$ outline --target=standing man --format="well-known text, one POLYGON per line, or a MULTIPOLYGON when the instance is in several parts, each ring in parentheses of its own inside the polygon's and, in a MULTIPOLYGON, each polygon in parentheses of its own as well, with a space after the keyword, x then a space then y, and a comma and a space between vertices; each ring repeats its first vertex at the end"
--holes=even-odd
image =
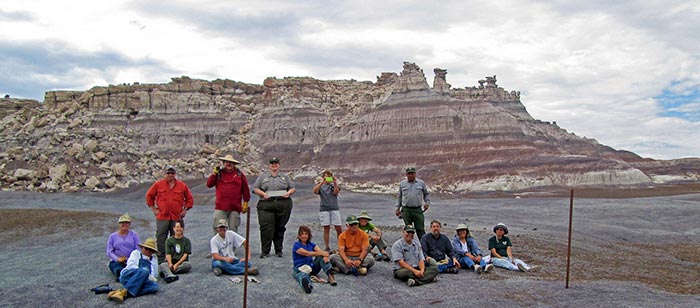
POLYGON ((423 212, 427 211, 430 206, 429 192, 425 183, 421 180, 416 178, 416 170, 414 167, 406 168, 406 179, 399 184, 399 188, 396 209, 396 216, 403 217, 404 225, 413 225, 417 232, 418 238, 421 240, 425 233, 424 222, 424 216, 423 212))
POLYGON ((341 219, 338 202, 338 195, 340 191, 337 181, 330 170, 323 170, 321 181, 315 185, 312 191, 320 196, 320 207, 319 216, 321 225, 324 229, 323 237, 325 246, 325 251, 330 252, 329 241, 330 243, 330 226, 333 225, 336 232, 336 237, 338 237, 342 231, 341 219))
POLYGON ((341 233, 338 239, 338 254, 331 255, 330 260, 331 264, 344 274, 366 275, 368 269, 374 265, 375 261, 371 254, 368 254, 369 250, 369 238, 367 234, 359 229, 359 221, 355 215, 351 215, 346 218, 346 223, 347 229, 341 233))
POLYGON ((425 256, 428 262, 437 264, 439 273, 452 273, 457 274, 460 267, 461 267, 459 262, 455 255, 455 251, 451 242, 447 236, 441 233, 441 222, 434 220, 430 222, 431 232, 432 233, 424 235, 421 239, 421 245, 425 256))
POLYGON ((219 220, 223 219, 227 220, 231 230, 237 233, 241 222, 240 213, 246 213, 248 210, 248 203, 250 199, 250 191, 248 185, 248 181, 245 175, 237 166, 240 162, 236 160, 230 154, 219 158, 223 163, 223 168, 216 166, 207 181, 207 188, 216 187, 216 196, 214 216, 212 227, 216 231, 216 226, 219 220))
POLYGON ((426 262, 421 246, 418 240, 414 239, 415 231, 413 225, 405 225, 403 233, 403 237, 395 242, 392 246, 392 266, 394 278, 407 282, 407 286, 415 286, 429 283, 435 281, 438 273, 437 267, 433 264, 426 262))
POLYGON ((165 178, 154 183, 149 189, 146 194, 146 204, 152 211, 156 218, 156 231, 158 260, 160 264, 165 261, 165 242, 168 237, 174 235, 173 227, 178 220, 184 220, 187 211, 191 209, 193 205, 193 197, 187 185, 183 182, 176 179, 176 168, 173 166, 167 166, 165 172, 165 178))
POLYGON ((260 258, 265 258, 269 256, 272 244, 274 241, 276 257, 283 257, 282 248, 287 223, 290 217, 293 205, 291 197, 296 191, 294 184, 289 176, 279 173, 280 165, 278 158, 274 157, 269 160, 269 173, 262 174, 256 180, 254 184, 254 193, 260 196, 257 207, 260 230, 261 248, 261 253, 260 258))

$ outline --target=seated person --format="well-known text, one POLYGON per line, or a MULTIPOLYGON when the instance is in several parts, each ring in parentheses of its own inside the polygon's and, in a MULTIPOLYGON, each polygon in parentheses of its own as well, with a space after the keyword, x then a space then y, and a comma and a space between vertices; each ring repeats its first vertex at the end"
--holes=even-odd
POLYGON ((514 258, 512 254, 512 245, 511 240, 504 235, 508 234, 508 229, 506 225, 502 223, 500 223, 493 227, 493 231, 496 235, 489 239, 489 249, 491 252, 492 262, 494 266, 516 271, 528 272, 534 269, 534 267, 530 267, 522 260, 514 258))
POLYGON ((210 241, 210 251, 212 255, 212 266, 214 274, 218 276, 224 273, 231 275, 241 275, 245 273, 245 266, 248 261, 248 275, 257 275, 259 270, 251 266, 249 262, 250 258, 250 252, 248 249, 248 254, 245 259, 239 259, 235 257, 234 249, 245 245, 245 238, 228 229, 228 223, 226 219, 220 219, 216 226, 217 230, 217 234, 212 237, 210 241))
POLYGON ((312 236, 311 229, 307 226, 303 225, 298 228, 298 241, 294 243, 292 250, 293 263, 294 265, 293 276, 300 284, 306 293, 311 293, 313 287, 311 283, 311 277, 308 275, 315 276, 323 269, 328 278, 328 282, 333 286, 337 285, 334 275, 332 271, 328 253, 320 248, 311 241, 312 236))
POLYGON ((428 261, 437 263, 439 273, 452 273, 457 274, 458 270, 461 266, 456 257, 454 248, 451 242, 446 235, 441 234, 441 222, 434 220, 430 223, 431 233, 426 233, 421 240, 421 245, 425 256, 428 261))
POLYGON ((475 240, 472 236, 468 228, 465 224, 459 224, 456 230, 457 234, 453 239, 453 244, 460 266, 465 269, 473 268, 475 273, 480 274, 483 272, 489 272, 493 269, 493 264, 487 264, 486 260, 482 257, 481 252, 475 240))
POLYGON ((106 248, 106 253, 110 260, 109 265, 109 269, 115 276, 117 281, 119 281, 120 273, 126 265, 127 259, 131 252, 138 249, 138 245, 140 241, 138 234, 130 229, 131 223, 131 218, 127 213, 119 217, 118 222, 119 226, 119 230, 111 234, 109 237, 106 248))
POLYGON ((437 265, 426 262, 420 243, 414 238, 415 232, 413 225, 405 225, 403 232, 403 237, 395 242, 392 246, 392 266, 394 278, 407 282, 407 286, 416 286, 436 281, 438 272, 437 265))
POLYGON ((337 240, 339 245, 338 254, 333 254, 330 258, 331 264, 338 269, 339 272, 346 274, 366 275, 368 270, 375 264, 374 258, 368 254, 369 241, 366 233, 359 230, 359 222, 355 215, 351 215, 346 218, 346 223, 347 229, 341 233, 337 240))
POLYGON ((192 265, 188 262, 188 259, 191 254, 191 243, 189 239, 184 236, 184 222, 181 220, 177 220, 173 229, 176 234, 166 240, 165 245, 166 262, 161 263, 159 266, 161 273, 167 284, 178 280, 180 277, 174 274, 186 273, 190 271, 192 265))
POLYGON ((357 217, 359 222, 359 229, 367 233, 369 237, 369 252, 371 252, 374 247, 377 246, 379 251, 376 256, 376 260, 390 261, 390 257, 388 255, 385 250, 387 246, 382 238, 382 234, 381 230, 373 225, 370 221, 372 220, 367 211, 361 211, 357 217), (376 234, 371 236, 370 232, 374 232, 376 234))
POLYGON ((123 286, 123 288, 109 292, 108 299, 121 303, 129 296, 134 297, 154 293, 158 291, 157 277, 158 271, 156 239, 148 238, 144 243, 140 244, 141 250, 133 250, 127 260, 127 265, 122 271, 120 277, 120 282, 123 286))

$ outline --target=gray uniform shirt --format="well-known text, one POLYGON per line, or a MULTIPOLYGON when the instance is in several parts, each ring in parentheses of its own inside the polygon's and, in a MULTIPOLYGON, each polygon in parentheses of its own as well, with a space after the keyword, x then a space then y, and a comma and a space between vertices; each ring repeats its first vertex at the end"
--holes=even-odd
POLYGON ((392 270, 395 270, 401 268, 397 261, 402 260, 410 265, 415 268, 418 268, 419 261, 424 261, 425 259, 421 246, 420 242, 414 238, 411 244, 406 243, 406 241, 402 237, 393 244, 391 248, 392 264, 392 270))
POLYGON ((277 176, 273 176, 269 173, 264 173, 256 179, 254 183, 254 187, 261 190, 265 192, 269 191, 282 190, 288 190, 295 187, 290 177, 284 174, 277 173, 279 174, 277 176))
POLYGON ((324 183, 321 186, 318 193, 320 196, 320 212, 339 210, 338 200, 338 196, 333 194, 334 188, 333 184, 324 183))
POLYGON ((416 178, 414 182, 410 182, 406 179, 399 183, 399 188, 396 208, 403 206, 407 207, 418 208, 422 207, 424 203, 430 204, 429 193, 428 189, 425 183, 421 179, 416 178))

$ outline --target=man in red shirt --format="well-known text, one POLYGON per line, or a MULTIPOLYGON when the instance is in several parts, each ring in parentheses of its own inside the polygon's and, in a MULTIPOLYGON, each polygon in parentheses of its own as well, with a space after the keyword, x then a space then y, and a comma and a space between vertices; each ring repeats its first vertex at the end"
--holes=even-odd
POLYGON ((222 219, 228 220, 229 229, 237 233, 240 222, 240 213, 246 213, 248 210, 248 203, 251 197, 247 179, 245 175, 237 166, 240 162, 235 160, 231 154, 219 158, 223 163, 223 168, 217 166, 207 180, 207 187, 216 187, 216 196, 213 226, 215 230, 218 222, 222 219))
POLYGON ((174 235, 173 227, 178 220, 183 220, 186 214, 193 206, 193 197, 189 189, 185 183, 176 179, 176 168, 173 166, 167 166, 165 178, 155 182, 149 189, 146 194, 146 204, 152 211, 156 218, 156 233, 159 263, 164 262, 165 242, 168 237, 174 235))

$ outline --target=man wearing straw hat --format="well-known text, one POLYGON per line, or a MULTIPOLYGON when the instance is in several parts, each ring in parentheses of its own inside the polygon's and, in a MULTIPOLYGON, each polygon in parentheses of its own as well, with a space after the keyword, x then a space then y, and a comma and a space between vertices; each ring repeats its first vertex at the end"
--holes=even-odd
POLYGON ((246 213, 248 210, 248 203, 251 197, 247 179, 245 175, 236 165, 240 165, 240 161, 234 159, 230 154, 219 158, 223 164, 223 168, 216 166, 207 181, 207 187, 216 187, 216 197, 213 224, 214 231, 216 231, 216 225, 220 219, 228 220, 229 229, 237 233, 241 222, 240 213, 246 213))
POLYGON ((127 296, 134 297, 154 293, 158 291, 157 277, 158 273, 158 266, 157 259, 155 255, 158 251, 156 244, 156 240, 152 238, 148 238, 143 243, 138 245, 142 249, 132 251, 127 261, 127 265, 122 271, 120 277, 120 282, 123 286, 123 288, 109 292, 108 299, 121 303, 127 296))

